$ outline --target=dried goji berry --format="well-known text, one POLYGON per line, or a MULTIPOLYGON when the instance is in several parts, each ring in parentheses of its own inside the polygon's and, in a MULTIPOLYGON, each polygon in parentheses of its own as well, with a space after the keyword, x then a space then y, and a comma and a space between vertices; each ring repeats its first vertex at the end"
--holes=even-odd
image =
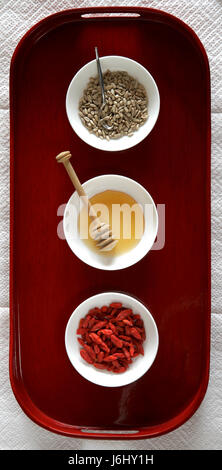
POLYGON ((106 321, 99 321, 95 323, 94 323, 93 327, 91 329, 92 333, 94 331, 96 331, 104 327, 107 323, 106 321))
POLYGON ((129 348, 130 356, 132 357, 134 355, 135 349, 133 344, 130 344, 129 348))
POLYGON ((116 360, 112 361, 113 366, 118 369, 122 366, 121 365, 118 361, 119 360, 116 360))
POLYGON ((104 351, 100 351, 98 355, 97 356, 97 360, 98 362, 102 362, 104 357, 104 351))
POLYGON ((84 344, 83 346, 84 348, 90 356, 91 357, 95 360, 96 359, 96 355, 95 352, 92 347, 85 343, 84 344))
POLYGON ((93 363, 94 367, 96 367, 98 369, 106 369, 106 365, 104 364, 98 363, 94 362, 96 363, 93 363))
POLYGON ((130 360, 131 358, 129 351, 128 351, 124 346, 123 351, 127 360, 130 360))
POLYGON ((123 334, 124 332, 124 328, 118 325, 117 324, 116 329, 118 333, 119 334, 123 334))
POLYGON ((81 348, 80 353, 83 359, 87 362, 91 364, 93 364, 93 360, 92 359, 89 355, 85 350, 86 349, 82 349, 81 348))
POLYGON ((117 352, 112 355, 116 357, 114 358, 122 358, 122 360, 125 356, 125 354, 123 353, 119 353, 117 352))
POLYGON ((109 321, 108 326, 115 334, 117 331, 117 330, 114 324, 110 322, 109 321))
POLYGON ((120 308, 122 307, 122 303, 118 302, 114 302, 110 304, 110 307, 115 309, 120 308))
POLYGON ((93 345, 94 350, 97 355, 100 353, 100 349, 98 345, 96 344, 93 345))
POLYGON ((133 322, 131 320, 127 319, 123 319, 123 323, 126 325, 133 326, 133 322))
POLYGON ((123 310, 117 315, 116 320, 119 321, 124 319, 129 316, 132 312, 132 310, 130 309, 127 309, 123 310))
POLYGON ((130 334, 136 338, 137 339, 141 340, 141 336, 138 330, 136 329, 138 328, 132 327, 130 330, 130 334))
POLYGON ((88 332, 86 332, 84 336, 85 336, 85 340, 89 343, 90 343, 91 345, 92 341, 90 337, 88 332))
POLYGON ((101 345, 102 341, 100 337, 95 333, 89 333, 89 336, 96 344, 101 345))
POLYGON ((138 352, 143 355, 144 355, 144 351, 143 347, 141 343, 138 343, 137 349, 138 347, 138 352))
POLYGON ((88 324, 88 328, 91 329, 94 324, 96 321, 97 320, 93 317, 92 316, 88 324))
POLYGON ((81 318, 79 322, 79 328, 81 328, 82 327, 84 322, 84 318, 81 318))
POLYGON ((131 326, 130 328, 127 324, 125 327, 125 334, 128 336, 132 335, 131 334, 131 326))
POLYGON ((120 338, 126 341, 131 342, 132 340, 133 339, 129 336, 123 335, 119 335, 120 338))
POLYGON ((96 307, 90 310, 89 311, 88 313, 92 315, 97 315, 95 314, 100 313, 100 309, 96 307))
POLYGON ((109 317, 110 319, 114 318, 116 313, 118 310, 116 309, 111 309, 111 311, 109 317))
POLYGON ((143 327, 143 323, 142 319, 138 318, 140 319, 136 319, 135 324, 135 326, 142 327, 143 327))
POLYGON ((87 315, 82 325, 83 328, 87 328, 89 324, 89 322, 91 318, 91 316, 89 315, 87 315))
POLYGON ((114 344, 119 348, 122 348, 122 344, 123 344, 122 340, 118 338, 118 337, 113 334, 112 334, 110 338, 111 338, 111 340, 113 343, 114 344))
POLYGON ((139 354, 139 352, 134 352, 133 358, 134 356, 134 358, 138 356, 139 354))
POLYGON ((78 339, 77 337, 78 341, 82 347, 84 344, 85 344, 83 339, 78 337, 78 339))
POLYGON ((108 309, 108 307, 106 306, 102 306, 101 311, 104 313, 106 313, 108 309))
POLYGON ((141 318, 139 314, 134 314, 134 320, 141 320, 141 318))
POLYGON ((104 357, 103 361, 106 362, 111 362, 115 360, 116 360, 116 359, 115 355, 110 355, 105 357, 104 357))
POLYGON ((115 370, 116 373, 121 373, 126 371, 127 367, 125 366, 126 367, 123 366, 121 367, 120 368, 115 370))
POLYGON ((107 352, 109 352, 109 349, 105 342, 103 341, 102 340, 98 335, 94 333, 90 333, 89 335, 91 339, 103 349, 107 352))
POLYGON ((81 327, 79 327, 76 332, 76 333, 80 335, 84 335, 85 334, 87 330, 85 328, 81 327))
POLYGON ((114 333, 113 332, 111 329, 102 329, 98 331, 98 335, 102 334, 106 336, 109 336, 114 333))

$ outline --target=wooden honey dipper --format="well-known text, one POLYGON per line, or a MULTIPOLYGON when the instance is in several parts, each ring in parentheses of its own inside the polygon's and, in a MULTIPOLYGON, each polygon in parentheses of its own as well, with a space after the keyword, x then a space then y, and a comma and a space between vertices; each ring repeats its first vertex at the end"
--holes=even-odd
POLYGON ((65 151, 57 155, 56 159, 58 163, 63 163, 64 166, 77 192, 80 197, 83 197, 83 200, 87 207, 90 218, 93 220, 95 226, 92 232, 92 237, 95 241, 97 247, 102 251, 111 251, 116 245, 118 241, 113 238, 111 229, 109 225, 101 221, 93 209, 93 208, 75 172, 73 167, 69 161, 72 155, 69 151, 65 151))

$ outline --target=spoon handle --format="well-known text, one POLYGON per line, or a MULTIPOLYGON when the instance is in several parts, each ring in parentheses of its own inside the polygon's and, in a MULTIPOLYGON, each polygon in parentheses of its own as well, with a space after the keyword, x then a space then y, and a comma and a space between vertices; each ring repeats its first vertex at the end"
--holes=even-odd
POLYGON ((95 51, 96 57, 97 67, 99 79, 101 89, 102 99, 102 103, 105 104, 105 94, 104 87, 103 76, 101 68, 101 66, 99 58, 98 51, 97 47, 95 47, 95 51))

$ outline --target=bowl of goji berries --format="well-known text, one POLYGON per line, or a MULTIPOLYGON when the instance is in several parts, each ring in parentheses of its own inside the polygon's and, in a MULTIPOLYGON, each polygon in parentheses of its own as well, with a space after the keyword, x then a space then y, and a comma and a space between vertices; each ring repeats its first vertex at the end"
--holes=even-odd
POLYGON ((145 374, 154 362, 157 353, 159 341, 158 331, 154 318, 144 304, 135 298, 123 293, 113 292, 108 292, 95 295, 82 302, 74 311, 68 321, 65 333, 65 343, 67 354, 74 368, 86 379, 98 385, 113 387, 126 385, 137 380, 145 374))

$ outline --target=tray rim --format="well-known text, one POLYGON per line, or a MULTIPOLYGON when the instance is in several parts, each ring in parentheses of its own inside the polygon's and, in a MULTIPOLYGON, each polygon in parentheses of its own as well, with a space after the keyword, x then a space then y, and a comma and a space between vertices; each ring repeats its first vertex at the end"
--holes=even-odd
MULTIPOLYGON (((9 377, 12 390, 17 401, 24 412, 31 420, 43 428, 55 433, 75 438, 119 440, 134 440, 152 438, 168 433, 176 429, 186 422, 198 409, 205 395, 209 380, 210 358, 211 312, 211 119, 210 72, 209 63, 206 51, 201 41, 193 29, 180 19, 169 13, 159 9, 129 6, 101 6, 93 7, 66 9, 49 15, 36 23, 25 33, 18 43, 11 58, 9 87, 10 101, 10 232, 9 265, 10 278, 9 287, 9 311, 10 315, 9 322, 9 377), (13 77, 16 60, 25 43, 35 31, 49 22, 72 15, 80 19, 83 14, 94 14, 122 13, 140 13, 141 19, 146 19, 146 15, 153 14, 175 23, 192 39, 198 48, 204 61, 207 80, 206 96, 207 100, 207 125, 206 140, 207 164, 206 168, 207 182, 206 192, 207 200, 206 216, 208 221, 207 230, 207 282, 208 292, 206 305, 207 317, 207 332, 206 341, 207 357, 204 376, 200 386, 192 399, 181 412, 169 420, 157 425, 140 427, 135 432, 128 429, 114 430, 107 429, 99 431, 98 427, 75 426, 60 422, 42 412, 33 402, 25 388, 22 378, 22 371, 20 367, 15 367, 13 360, 16 355, 16 347, 19 352, 20 345, 16 343, 15 335, 13 334, 16 320, 14 310, 14 259, 13 255, 14 247, 14 153, 13 143, 14 139, 13 124, 13 77)), ((140 22, 140 18, 124 17, 125 20, 131 21, 135 19, 140 22)), ((91 19, 95 21, 104 20, 104 16, 91 19)), ((112 16, 105 20, 112 21, 112 16)), ((124 18, 120 16, 120 21, 124 18)))

